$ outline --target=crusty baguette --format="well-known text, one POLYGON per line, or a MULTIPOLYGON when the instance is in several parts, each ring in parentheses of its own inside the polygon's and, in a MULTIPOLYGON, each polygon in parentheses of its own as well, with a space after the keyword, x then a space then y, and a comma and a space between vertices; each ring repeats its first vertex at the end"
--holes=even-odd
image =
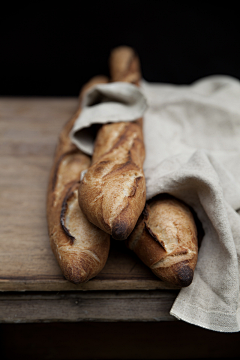
POLYGON ((153 273, 166 282, 181 287, 185 287, 191 284, 193 277, 194 271, 197 261, 198 253, 197 230, 193 216, 188 206, 187 206, 180 201, 170 196, 158 196, 149 201, 144 210, 144 211, 139 219, 136 227, 126 242, 128 247, 135 252, 138 256, 153 272, 153 273))
MULTIPOLYGON (((86 173, 79 186, 79 204, 89 221, 97 226, 109 234, 115 239, 122 240, 126 239, 132 231, 144 207, 146 199, 146 194, 145 179, 143 171, 143 164, 145 156, 145 152, 143 140, 142 119, 139 119, 133 122, 123 122, 106 124, 101 127, 97 134, 91 166, 86 173)), ((127 47, 121 47, 116 49, 111 53, 110 60, 110 69, 112 81, 123 81, 132 83, 138 86, 140 78, 140 68, 138 58, 133 50, 127 47)))
MULTIPOLYGON (((95 276, 101 271, 105 264, 108 256, 110 245, 110 236, 88 221, 86 217, 82 212, 78 204, 78 189, 81 172, 89 167, 90 163, 90 158, 81 152, 70 140, 69 133, 81 109, 80 107, 75 116, 65 125, 60 134, 53 165, 50 175, 47 198, 47 213, 48 227, 51 246, 57 260, 65 278, 70 281, 77 284, 88 280, 95 276)), ((80 103, 83 93, 94 84, 107 82, 106 77, 95 77, 87 84, 83 88, 80 95, 80 103)))

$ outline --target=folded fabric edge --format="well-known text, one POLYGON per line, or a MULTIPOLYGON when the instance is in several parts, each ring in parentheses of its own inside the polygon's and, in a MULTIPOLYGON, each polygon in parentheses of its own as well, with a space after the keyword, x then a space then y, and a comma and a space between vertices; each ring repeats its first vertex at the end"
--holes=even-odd
POLYGON ((122 82, 119 83, 99 84, 89 89, 84 98, 82 104, 82 110, 76 119, 72 129, 69 134, 71 142, 77 146, 83 152, 91 156, 93 152, 94 142, 94 137, 91 133, 92 127, 94 125, 101 125, 109 123, 126 122, 130 122, 135 121, 143 116, 148 107, 147 100, 139 88, 134 85, 122 82), (100 98, 98 103, 89 106, 96 97, 98 95, 105 96, 104 100, 100 98), (110 102, 105 101, 108 97, 110 102), (113 102, 111 96, 115 97, 113 102), (126 101, 129 97, 129 102, 126 101))
POLYGON ((207 311, 198 307, 193 306, 190 304, 180 300, 181 299, 176 299, 175 302, 170 311, 170 315, 175 316, 178 320, 182 320, 190 324, 204 328, 208 330, 226 333, 232 333, 239 332, 240 328, 237 319, 237 314, 217 312, 218 311, 207 311), (213 320, 216 318, 216 313, 219 313, 219 316, 221 316, 221 320, 217 323, 213 320), (185 312, 186 306, 188 309, 188 313, 185 312))

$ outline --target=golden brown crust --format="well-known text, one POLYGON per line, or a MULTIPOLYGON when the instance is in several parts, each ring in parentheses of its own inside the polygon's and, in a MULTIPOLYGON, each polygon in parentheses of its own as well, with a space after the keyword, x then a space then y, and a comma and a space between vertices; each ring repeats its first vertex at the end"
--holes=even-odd
POLYGON ((168 196, 165 197, 159 196, 150 201, 146 208, 144 213, 139 220, 137 225, 127 241, 127 246, 136 253, 139 257, 158 277, 167 282, 177 286, 183 287, 188 286, 192 282, 194 271, 197 261, 198 253, 197 230, 193 216, 188 207, 180 201, 172 197, 168 196))
MULTIPOLYGON (((75 115, 64 127, 60 134, 53 165, 50 175, 47 198, 47 211, 48 227, 51 246, 57 260, 64 276, 70 281, 74 283, 84 282, 95 276, 101 271, 105 264, 108 256, 110 244, 110 236, 89 222, 81 211, 78 204, 78 192, 80 173, 89 167, 90 163, 89 157, 82 153, 70 140, 69 133, 80 111, 80 108, 75 115)), ((96 77, 83 88, 84 92, 91 86, 104 80, 106 83, 106 78, 100 77, 96 77)))
MULTIPOLYGON (((111 235, 114 239, 123 240, 127 238, 132 231, 144 207, 146 199, 146 192, 145 179, 143 171, 143 164, 145 156, 145 152, 143 140, 142 119, 132 122, 122 122, 103 125, 98 132, 95 143, 94 152, 91 166, 80 183, 79 190, 79 203, 82 210, 90 221, 97 226, 111 235)), ((138 58, 132 49, 127 47, 121 47, 114 50, 110 57, 110 70, 113 81, 121 81, 132 82, 138 85, 140 78, 140 71, 138 58)))
MULTIPOLYGON (((97 226, 112 235, 114 239, 121 240, 126 239, 133 229, 144 207, 146 198, 145 183, 145 178, 143 173, 142 164, 144 157, 144 148, 140 145, 143 141, 141 128, 136 123, 121 123, 115 131, 119 130, 119 135, 115 140, 111 149, 107 148, 108 144, 107 127, 111 127, 112 124, 102 127, 98 134, 98 138, 96 142, 106 140, 106 150, 105 154, 100 156, 88 170, 80 184, 79 199, 80 205, 89 220, 97 226)), ((94 157, 96 160, 96 152, 94 157)))
POLYGON ((116 81, 127 82, 137 85, 139 84, 141 77, 141 72, 139 59, 135 51, 131 47, 125 46, 121 46, 116 48, 111 52, 109 60, 110 71, 111 77, 111 81, 116 82, 116 81))

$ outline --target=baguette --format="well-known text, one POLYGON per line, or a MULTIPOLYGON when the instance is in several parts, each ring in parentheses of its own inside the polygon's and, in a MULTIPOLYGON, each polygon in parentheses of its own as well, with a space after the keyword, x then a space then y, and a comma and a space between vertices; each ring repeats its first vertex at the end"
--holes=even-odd
MULTIPOLYGON (((82 212, 78 204, 78 190, 81 171, 87 169, 90 164, 90 158, 81 152, 70 140, 69 133, 73 125, 81 110, 80 106, 75 116, 65 125, 60 134, 49 181, 47 199, 47 211, 48 229, 51 247, 65 278, 75 284, 85 282, 98 274, 102 269, 107 261, 110 245, 110 236, 88 221, 86 217, 82 212)), ((95 84, 107 82, 106 77, 95 77, 87 84, 83 88, 80 95, 80 102, 85 91, 95 84)))
MULTIPOLYGON (((145 157, 145 152, 143 139, 142 118, 132 122, 122 122, 106 124, 101 127, 97 134, 91 166, 81 181, 79 187, 79 205, 86 216, 88 220, 112 236, 115 240, 125 240, 132 231, 140 215, 144 208, 146 199, 146 192, 145 179, 143 171, 143 164, 145 157)), ((140 68, 138 58, 132 49, 127 47, 121 47, 116 49, 111 53, 110 60, 110 69, 112 81, 119 81, 130 82, 139 86, 140 76, 140 68)))
POLYGON ((134 251, 138 256, 153 272, 157 276, 167 283, 180 287, 185 287, 191 284, 193 277, 195 267, 197 262, 198 252, 197 230, 193 216, 188 206, 182 202, 168 195, 163 196, 161 195, 152 199, 146 206, 134 230, 126 242, 128 248, 134 251))

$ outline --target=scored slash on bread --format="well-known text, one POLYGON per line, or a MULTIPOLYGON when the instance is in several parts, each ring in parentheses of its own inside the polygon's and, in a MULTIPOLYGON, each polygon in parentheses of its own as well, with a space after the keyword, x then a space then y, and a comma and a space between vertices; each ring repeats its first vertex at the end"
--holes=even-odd
MULTIPOLYGON (((50 242, 53 252, 66 279, 74 283, 80 283, 85 282, 98 274, 102 269, 107 261, 110 245, 110 236, 96 226, 89 222, 79 207, 78 200, 78 193, 79 181, 81 172, 87 169, 90 164, 90 158, 84 154, 70 141, 69 134, 76 119, 80 112, 80 107, 74 117, 65 125, 60 134, 53 165, 50 176, 48 189, 47 202, 47 213, 48 227, 50 242)), ((83 94, 89 87, 99 83, 103 83, 109 81, 104 77, 95 77, 89 83, 84 86, 80 95, 80 101, 83 94)))
POLYGON ((114 239, 123 240, 127 238, 133 229, 141 212, 144 207, 146 199, 145 183, 145 179, 142 168, 145 153, 142 145, 143 141, 142 130, 138 123, 121 123, 117 124, 110 124, 102 127, 98 134, 93 159, 93 165, 88 170, 80 184, 79 191, 79 200, 82 209, 90 221, 111 235, 114 239), (108 132, 117 134, 113 141, 109 142, 108 132), (101 157, 97 157, 99 148, 101 157), (102 156, 100 152, 105 152, 102 156))
POLYGON ((164 281, 180 287, 184 287, 190 285, 193 279, 194 270, 197 262, 198 252, 198 247, 197 230, 193 216, 189 208, 179 200, 169 196, 157 196, 147 204, 134 230, 126 242, 128 247, 135 252, 138 256, 153 272, 156 275, 164 281))

